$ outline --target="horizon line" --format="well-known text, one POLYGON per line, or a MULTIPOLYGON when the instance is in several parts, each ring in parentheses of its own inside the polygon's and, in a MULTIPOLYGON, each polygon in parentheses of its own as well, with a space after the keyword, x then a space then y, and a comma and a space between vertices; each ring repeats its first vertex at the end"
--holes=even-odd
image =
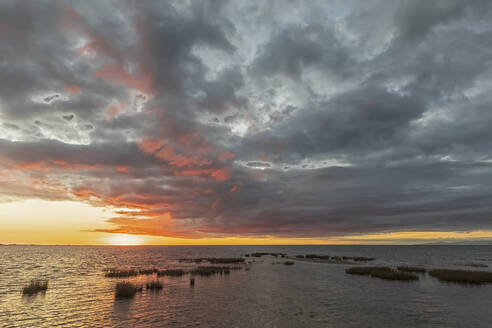
POLYGON ((175 246, 179 247, 194 246, 492 246, 492 242, 481 244, 477 243, 473 244, 473 240, 468 243, 466 241, 459 243, 439 243, 437 242, 409 244, 152 244, 130 245, 93 244, 40 244, 8 243, 9 244, 0 243, 0 246, 69 246, 92 247, 132 247, 175 246))

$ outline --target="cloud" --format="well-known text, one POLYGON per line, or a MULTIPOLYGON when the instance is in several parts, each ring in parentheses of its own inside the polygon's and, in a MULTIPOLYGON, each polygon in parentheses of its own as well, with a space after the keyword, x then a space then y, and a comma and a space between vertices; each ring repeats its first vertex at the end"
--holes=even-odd
POLYGON ((106 232, 194 238, 243 236, 320 237, 401 231, 465 231, 490 229, 489 182, 492 174, 491 94, 491 4, 486 1, 368 1, 257 2, 237 1, 167 2, 151 1, 86 4, 82 2, 46 3, 17 1, 0 3, 0 75, 0 201, 22 198, 67 199, 86 201, 96 206, 112 207, 117 213, 106 232))

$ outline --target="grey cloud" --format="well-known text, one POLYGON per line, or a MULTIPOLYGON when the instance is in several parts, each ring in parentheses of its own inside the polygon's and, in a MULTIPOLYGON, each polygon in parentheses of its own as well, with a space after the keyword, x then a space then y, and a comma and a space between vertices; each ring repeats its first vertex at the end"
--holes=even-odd
MULTIPOLYGON (((0 182, 0 195, 18 197, 44 197, 42 191, 29 187, 29 179, 47 181, 67 189, 65 196, 47 188, 49 199, 78 198, 100 206, 114 205, 139 208, 151 218, 135 216, 163 235, 162 216, 169 212, 183 230, 194 231, 193 237, 231 234, 318 237, 396 231, 438 231, 490 229, 492 189, 485 183, 491 179, 491 79, 492 31, 490 3, 486 1, 446 1, 290 2, 254 2, 238 1, 171 2, 153 1, 137 2, 62 3, 10 1, 0 3, 0 125, 0 170, 19 173, 23 181, 0 182), (83 190, 90 190, 98 201, 84 197, 83 190), (149 150, 139 143, 149 139, 149 150), (86 45, 88 54, 78 53, 86 45)), ((121 221, 113 220, 116 227, 132 229, 121 221)))
POLYGON ((337 73, 345 66, 350 64, 350 54, 344 50, 332 31, 322 26, 312 25, 305 28, 287 26, 277 34, 273 35, 269 42, 262 47, 252 66, 252 73, 259 76, 270 76, 280 73, 282 73, 291 78, 299 79, 302 72, 303 67, 311 65, 316 65, 327 74, 337 73))
POLYGON ((270 163, 262 162, 247 162, 247 164, 245 164, 249 167, 258 168, 267 168, 271 167, 271 165, 270 163))

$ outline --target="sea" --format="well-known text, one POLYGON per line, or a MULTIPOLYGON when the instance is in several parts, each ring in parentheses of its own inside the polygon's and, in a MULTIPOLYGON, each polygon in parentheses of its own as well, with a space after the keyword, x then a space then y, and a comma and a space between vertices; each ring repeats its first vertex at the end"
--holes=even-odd
POLYGON ((436 245, 412 246, 178 246, 16 246, 0 246, 0 327, 331 327, 492 327, 492 284, 472 285, 442 282, 426 274, 419 274, 418 281, 389 281, 371 277, 345 274, 346 264, 333 264, 296 261, 294 265, 283 265, 286 259, 272 256, 246 257, 248 269, 234 270, 228 275, 197 276, 192 287, 189 276, 175 277, 141 276, 123 279, 104 277, 106 268, 191 268, 200 264, 180 262, 180 258, 223 257, 239 257, 256 252, 284 253, 288 256, 307 254, 374 257, 374 261, 367 265, 383 265, 387 266, 408 265, 432 268, 456 268, 468 270, 492 271, 492 246, 436 245), (115 284, 124 280, 141 284, 160 279, 164 287, 160 292, 143 290, 130 299, 115 299, 115 284), (49 279, 48 291, 32 296, 22 296, 22 288, 35 278, 49 279), (481 268, 468 266, 479 264, 481 268))

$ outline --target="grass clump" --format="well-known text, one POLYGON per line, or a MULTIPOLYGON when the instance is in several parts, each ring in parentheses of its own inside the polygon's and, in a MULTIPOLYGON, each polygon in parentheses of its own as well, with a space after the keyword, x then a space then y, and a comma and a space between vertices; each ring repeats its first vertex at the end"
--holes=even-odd
POLYGON ((284 253, 276 253, 260 252, 256 252, 251 254, 249 254, 253 257, 260 257, 269 255, 272 256, 277 257, 279 256, 283 258, 287 255, 284 253))
POLYGON ((365 261, 371 261, 375 260, 374 258, 366 257, 358 256, 360 257, 344 256, 331 256, 327 255, 309 254, 304 255, 306 256, 299 255, 295 257, 300 258, 312 259, 323 260, 328 260, 341 262, 346 261, 356 261, 360 262, 365 261))
POLYGON ((371 277, 376 277, 381 279, 407 281, 418 280, 418 276, 414 274, 405 272, 400 272, 390 268, 386 268, 375 269, 370 272, 371 277))
POLYGON ((205 258, 181 258, 180 257, 179 262, 187 262, 200 263, 205 260, 203 259, 205 258))
POLYGON ((406 281, 417 280, 418 276, 414 274, 410 273, 402 272, 397 271, 388 267, 352 267, 346 269, 346 274, 365 275, 369 275, 372 277, 389 280, 397 280, 406 281))
POLYGON ((216 274, 229 274, 231 270, 238 270, 242 268, 239 266, 235 266, 231 267, 227 266, 201 266, 189 271, 193 275, 206 276, 210 276, 216 274))
POLYGON ((146 268, 142 269, 139 269, 138 273, 141 275, 151 275, 158 272, 159 271, 155 268, 146 268))
POLYGON ((139 275, 139 271, 135 270, 122 270, 114 269, 110 269, 106 272, 105 277, 112 278, 125 278, 137 276, 139 275))
POLYGON ((479 263, 465 263, 464 266, 473 267, 487 268, 488 266, 487 264, 479 263))
POLYGON ((384 267, 369 267, 358 266, 354 267, 351 267, 346 269, 345 271, 347 274, 364 275, 370 275, 371 271, 377 269, 386 268, 384 267))
POLYGON ((240 263, 244 263, 245 261, 245 259, 241 258, 210 258, 207 260, 211 263, 216 264, 227 264, 240 263))
POLYGON ((183 258, 178 260, 181 262, 192 262, 196 263, 207 262, 214 264, 225 264, 240 263, 244 263, 246 259, 242 258, 193 258, 189 259, 183 258))
POLYGON ((31 280, 30 284, 26 286, 23 287, 22 294, 25 295, 33 295, 41 292, 45 292, 48 288, 48 280, 34 279, 36 280, 31 280))
POLYGON ((425 273, 427 270, 424 268, 419 267, 405 266, 397 266, 397 268, 399 271, 413 273, 425 273))
POLYGON ((115 297, 118 299, 128 299, 134 297, 134 295, 138 292, 142 291, 142 287, 141 287, 129 282, 121 282, 116 284, 115 289, 115 297))
POLYGON ((180 269, 168 269, 166 270, 158 271, 157 274, 157 276, 182 276, 186 274, 186 273, 184 270, 180 269))
POLYGON ((154 281, 146 283, 146 289, 149 290, 154 290, 156 291, 161 290, 163 289, 163 285, 160 281, 156 280, 157 281, 154 281))
POLYGON ((285 261, 283 264, 288 266, 293 265, 296 263, 292 261, 285 261))
POLYGON ((437 278, 442 281, 451 282, 464 283, 475 284, 479 284, 492 283, 492 272, 484 271, 470 271, 464 270, 442 269, 429 270, 429 275, 433 277, 437 278))
POLYGON ((353 261, 374 261, 375 259, 376 258, 364 257, 353 257, 353 261))
POLYGON ((213 266, 201 266, 191 270, 191 274, 195 275, 204 276, 210 276, 216 274, 222 274, 227 267, 213 266))
POLYGON ((350 257, 345 257, 324 255, 310 254, 306 254, 305 257, 307 259, 327 260, 330 260, 339 261, 351 259, 350 257))

